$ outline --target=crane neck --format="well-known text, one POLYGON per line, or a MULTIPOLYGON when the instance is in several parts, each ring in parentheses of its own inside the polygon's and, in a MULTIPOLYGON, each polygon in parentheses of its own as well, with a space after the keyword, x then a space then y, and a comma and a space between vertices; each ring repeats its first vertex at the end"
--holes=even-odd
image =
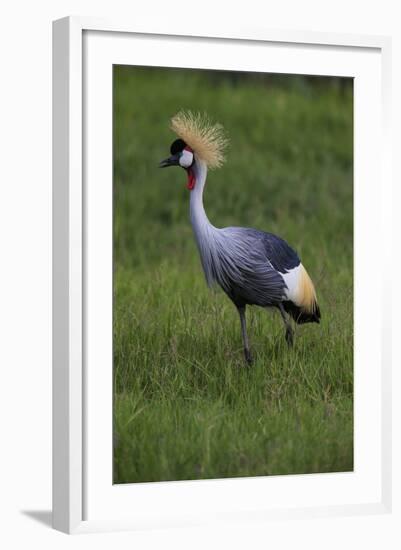
POLYGON ((220 231, 211 224, 206 214, 203 203, 203 193, 206 181, 207 173, 207 165, 202 161, 196 159, 192 168, 195 178, 195 185, 190 192, 190 217, 195 239, 199 252, 202 265, 207 282, 211 286, 216 280, 216 271, 219 264, 218 244, 220 231))
POLYGON ((207 227, 213 227, 210 222, 206 214, 203 203, 203 193, 206 182, 207 174, 207 165, 203 160, 196 159, 192 169, 193 170, 196 182, 194 187, 190 193, 190 214, 191 222, 196 235, 197 231, 201 231, 207 227))

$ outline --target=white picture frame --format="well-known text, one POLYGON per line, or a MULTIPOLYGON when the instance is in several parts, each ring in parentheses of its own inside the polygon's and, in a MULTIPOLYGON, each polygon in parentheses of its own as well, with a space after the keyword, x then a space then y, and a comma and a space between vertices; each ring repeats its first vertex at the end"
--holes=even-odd
MULTIPOLYGON (((111 378, 107 379, 111 360, 110 341, 111 295, 93 309, 93 296, 104 296, 111 283, 110 185, 111 181, 111 112, 100 115, 110 100, 110 67, 113 63, 134 64, 132 54, 140 49, 135 41, 146 41, 142 60, 136 64, 165 65, 183 43, 192 48, 190 57, 181 56, 173 66, 200 67, 200 48, 204 67, 236 69, 242 58, 241 69, 260 70, 265 47, 273 53, 265 70, 284 73, 296 51, 300 72, 306 71, 302 63, 311 63, 316 74, 354 76, 361 90, 371 88, 369 97, 361 94, 355 105, 355 134, 356 182, 364 179, 367 190, 354 196, 360 225, 356 225, 355 242, 362 238, 362 230, 369 231, 368 219, 380 196, 380 225, 367 236, 373 240, 390 231, 385 213, 390 206, 389 109, 391 40, 386 37, 342 35, 308 32, 285 32, 273 30, 192 30, 151 28, 89 18, 69 17, 54 22, 53 41, 53 433, 53 526, 67 533, 120 529, 134 529, 152 526, 191 525, 211 521, 264 521, 272 518, 313 517, 317 515, 344 515, 389 512, 391 507, 391 364, 388 321, 383 313, 390 295, 382 296, 386 275, 380 271, 368 282, 358 275, 369 260, 367 255, 356 253, 356 301, 360 306, 356 327, 364 322, 363 300, 372 285, 378 290, 377 298, 370 306, 377 315, 378 323, 366 328, 357 342, 365 341, 368 349, 360 351, 359 363, 366 363, 366 374, 356 374, 356 448, 363 457, 352 474, 329 474, 189 482, 141 484, 113 488, 107 473, 111 459, 111 378), (99 369, 97 378, 91 375, 91 358, 95 353, 104 358, 105 367, 99 369), (98 269, 110 265, 96 285, 89 277, 93 265, 98 269), (95 84, 103 84, 96 100, 88 101, 88 90, 95 84), (100 182, 96 192, 84 183, 94 177, 100 182), (103 243, 106 252, 97 255, 94 236, 103 243), (267 505, 259 490, 263 487, 273 497, 267 505), (241 57, 241 48, 253 48, 253 56, 241 57), (96 221, 97 212, 102 212, 103 230, 96 221), (94 333, 103 347, 96 352, 94 333), (105 321, 96 322, 100 310, 105 321), (105 431, 96 429, 96 422, 105 427, 105 431), (372 157, 376 154, 380 156, 373 166, 372 157), (252 507, 243 503, 251 497, 252 507), (376 136, 369 135, 374 127, 376 136)), ((390 254, 387 243, 382 253, 390 254)))

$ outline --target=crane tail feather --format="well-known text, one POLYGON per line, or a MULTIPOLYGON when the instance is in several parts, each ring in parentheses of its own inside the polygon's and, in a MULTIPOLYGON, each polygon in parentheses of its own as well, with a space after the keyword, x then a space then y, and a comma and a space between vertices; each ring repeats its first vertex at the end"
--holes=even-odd
POLYGON ((317 301, 315 289, 311 279, 302 264, 300 264, 300 273, 296 301, 288 300, 283 303, 285 309, 298 324, 313 322, 319 323, 321 316, 320 309, 317 301))
POLYGON ((316 323, 320 323, 321 316, 320 309, 316 302, 313 312, 307 312, 300 307, 295 304, 291 301, 284 301, 283 306, 285 310, 294 320, 298 324, 302 324, 314 322, 316 323))

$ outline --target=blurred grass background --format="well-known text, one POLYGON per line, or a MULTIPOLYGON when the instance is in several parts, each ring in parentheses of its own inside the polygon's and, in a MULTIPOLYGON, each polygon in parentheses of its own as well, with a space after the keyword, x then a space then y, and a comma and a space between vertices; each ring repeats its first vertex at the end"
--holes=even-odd
POLYGON ((351 79, 114 66, 114 483, 343 471, 353 470, 353 88, 351 79), (222 292, 210 291, 206 286, 188 216, 189 200, 185 173, 177 168, 158 170, 158 162, 169 155, 169 147, 175 137, 169 129, 169 118, 181 109, 205 112, 224 125, 231 139, 227 162, 222 169, 209 173, 204 200, 209 219, 217 227, 232 225, 249 226, 279 234, 297 250, 315 283, 322 312, 322 324, 297 327, 294 349, 287 351, 281 318, 276 313, 248 307, 248 328, 256 363, 249 369, 243 366, 240 326, 236 309, 222 292))

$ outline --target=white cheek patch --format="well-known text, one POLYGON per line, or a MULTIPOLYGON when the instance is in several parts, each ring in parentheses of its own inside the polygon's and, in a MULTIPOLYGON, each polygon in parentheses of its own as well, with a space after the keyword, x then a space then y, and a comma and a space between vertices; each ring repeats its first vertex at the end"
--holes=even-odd
POLYGON ((179 162, 180 166, 187 168, 191 166, 193 161, 193 153, 185 149, 184 149, 180 157, 179 162))

